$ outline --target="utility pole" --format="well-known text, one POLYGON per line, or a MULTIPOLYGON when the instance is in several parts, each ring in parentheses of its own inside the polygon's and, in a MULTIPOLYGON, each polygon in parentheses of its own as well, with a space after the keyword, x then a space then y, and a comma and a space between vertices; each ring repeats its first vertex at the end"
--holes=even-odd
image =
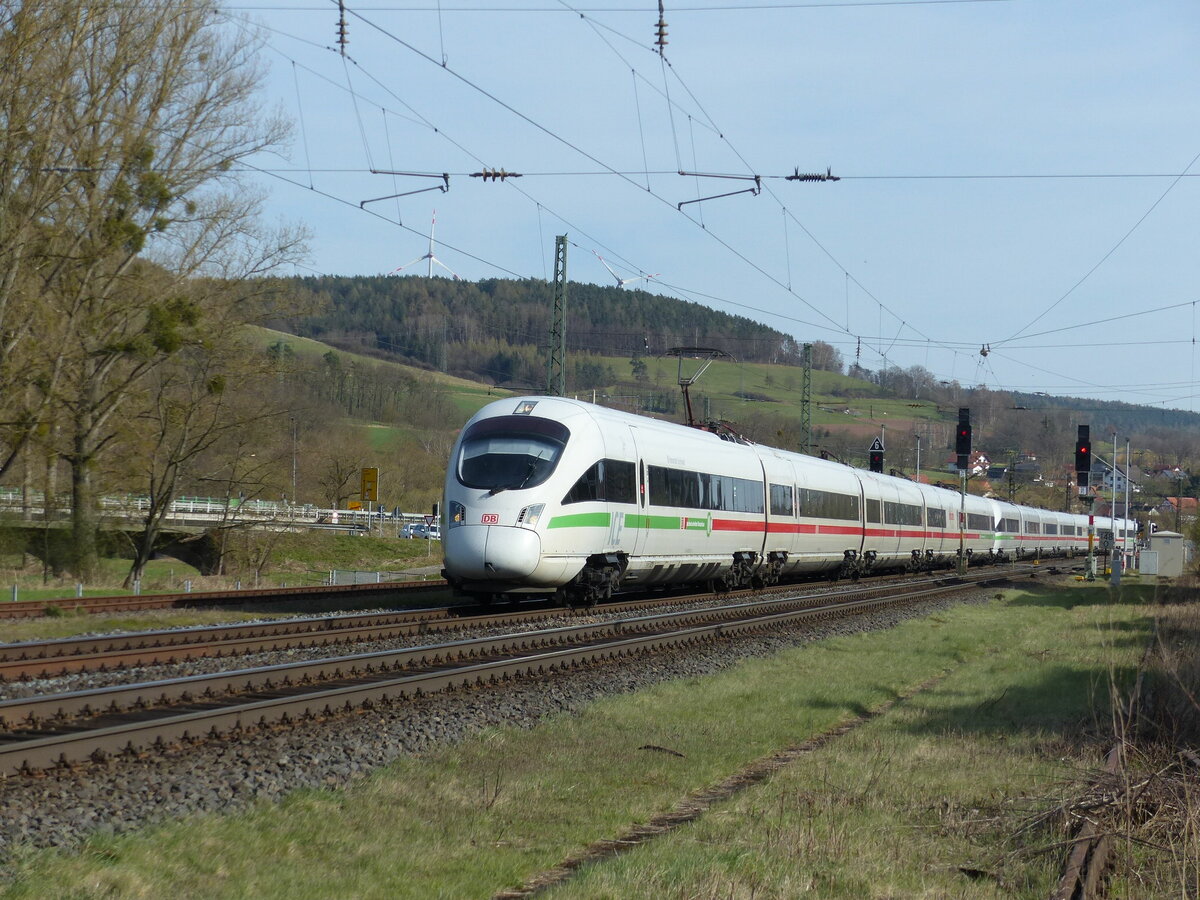
POLYGON ((1121 582, 1121 571, 1123 564, 1122 553, 1117 541, 1117 499, 1118 495, 1117 484, 1118 471, 1117 464, 1118 443, 1117 438, 1117 433, 1114 428, 1113 435, 1112 487, 1112 495, 1110 521, 1112 540, 1110 583, 1114 586, 1119 587, 1121 582))
POLYGON ((550 335, 550 342, 547 370, 547 393, 552 396, 565 396, 565 367, 566 345, 565 322, 567 235, 562 235, 555 238, 555 252, 552 319, 550 335))
POLYGON ((292 492, 291 501, 294 507, 298 502, 297 495, 297 422, 295 417, 291 417, 292 435, 292 492))
POLYGON ((805 343, 803 347, 803 370, 801 408, 801 451, 805 454, 811 454, 812 440, 812 421, 811 406, 812 384, 812 343, 805 343))

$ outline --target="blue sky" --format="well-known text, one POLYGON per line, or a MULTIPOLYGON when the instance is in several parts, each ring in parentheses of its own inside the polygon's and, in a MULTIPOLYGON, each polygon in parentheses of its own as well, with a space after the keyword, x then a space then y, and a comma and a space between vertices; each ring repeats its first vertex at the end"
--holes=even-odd
POLYGON ((761 321, 803 340, 824 340, 868 368, 920 365, 964 384, 1200 409, 1196 351, 1200 221, 1200 3, 1090 0, 987 0, 983 2, 799 3, 690 0, 664 6, 669 40, 662 58, 653 48, 658 5, 628 0, 575 6, 543 0, 346 3, 346 57, 335 45, 338 5, 314 0, 261 0, 226 8, 263 26, 268 97, 297 122, 286 158, 260 159, 271 216, 306 223, 313 234, 307 273, 384 274, 425 254, 434 209, 438 259, 464 279, 552 276, 554 235, 569 237, 568 274, 572 281, 617 284, 598 256, 624 278, 656 274, 630 284, 761 321), (387 200, 375 198, 442 185, 440 178, 372 174, 370 169, 449 175, 449 187, 387 200), (783 176, 829 168, 838 182, 794 182, 783 176), (502 183, 468 176, 486 168, 523 173, 502 183), (742 178, 679 176, 679 170, 742 178))

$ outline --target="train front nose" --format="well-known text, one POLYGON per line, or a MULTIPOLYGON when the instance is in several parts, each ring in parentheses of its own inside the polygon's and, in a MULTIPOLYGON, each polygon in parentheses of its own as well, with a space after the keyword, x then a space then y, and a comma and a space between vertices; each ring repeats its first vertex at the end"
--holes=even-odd
POLYGON ((510 580, 527 578, 537 568, 541 552, 540 537, 530 529, 493 525, 460 525, 447 530, 443 549, 446 570, 456 578, 471 580, 510 580))

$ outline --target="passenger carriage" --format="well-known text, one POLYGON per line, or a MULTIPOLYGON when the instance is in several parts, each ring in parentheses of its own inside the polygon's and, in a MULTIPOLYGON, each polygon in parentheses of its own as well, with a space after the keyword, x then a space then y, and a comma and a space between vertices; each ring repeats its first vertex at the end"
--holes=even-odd
POLYGON ((704 584, 716 589, 771 583, 789 575, 820 573, 853 576, 875 569, 926 568, 952 564, 961 546, 973 563, 1030 555, 1042 549, 1087 548, 1086 516, 1053 513, 924 485, 745 441, 732 434, 681 426, 563 398, 533 397, 496 401, 472 417, 456 442, 446 480, 444 546, 446 577, 457 590, 483 598, 522 593, 561 593, 570 602, 591 603, 622 587, 704 584))

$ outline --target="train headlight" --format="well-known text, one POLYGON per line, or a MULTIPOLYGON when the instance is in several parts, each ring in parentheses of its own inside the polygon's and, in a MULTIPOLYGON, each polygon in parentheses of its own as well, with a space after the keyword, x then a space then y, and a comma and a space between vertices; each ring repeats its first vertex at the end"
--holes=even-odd
POLYGON ((448 525, 453 526, 464 524, 466 513, 465 505, 455 501, 449 502, 448 515, 448 525))
POLYGON ((529 527, 533 527, 537 525, 544 511, 545 504, 534 504, 522 509, 517 518, 517 524, 529 527))

